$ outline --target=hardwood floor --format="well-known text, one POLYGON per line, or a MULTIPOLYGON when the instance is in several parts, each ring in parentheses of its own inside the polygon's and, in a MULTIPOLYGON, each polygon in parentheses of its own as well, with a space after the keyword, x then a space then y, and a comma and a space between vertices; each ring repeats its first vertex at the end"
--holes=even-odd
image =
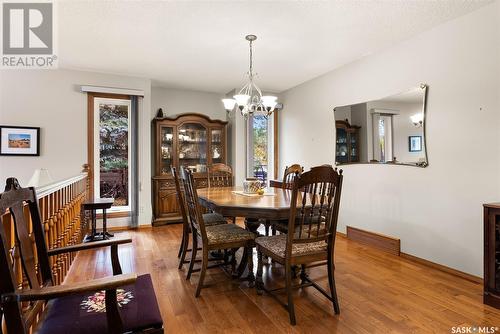
MULTIPOLYGON (((393 333, 451 333, 454 326, 483 326, 494 327, 494 332, 500 332, 500 311, 482 304, 482 286, 409 260, 373 249, 341 237, 337 238, 335 259, 337 288, 342 313, 335 317, 331 303, 312 287, 295 291, 295 303, 297 322, 295 327, 290 326, 287 311, 271 297, 267 295, 259 296, 243 282, 232 280, 218 268, 208 270, 205 282, 214 285, 204 290, 197 300, 194 295, 199 273, 194 273, 190 281, 185 280, 185 270, 177 270, 177 254, 181 232, 181 225, 168 225, 160 227, 142 229, 123 233, 133 237, 133 244, 119 247, 120 259, 124 272, 151 273, 167 333, 393 333)), ((74 263, 66 282, 73 282, 112 275, 109 249, 81 252, 74 263)), ((284 273, 280 265, 266 265, 263 278, 268 286, 282 286, 284 273)), ((310 277, 318 279, 323 288, 328 286, 326 267, 310 268, 310 277)))

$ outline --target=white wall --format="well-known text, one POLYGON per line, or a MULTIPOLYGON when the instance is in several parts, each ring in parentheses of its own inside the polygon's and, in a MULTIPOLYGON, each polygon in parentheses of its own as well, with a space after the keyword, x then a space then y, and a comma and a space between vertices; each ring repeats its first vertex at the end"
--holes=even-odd
POLYGON ((6 178, 10 176, 16 176, 22 185, 26 185, 34 170, 38 168, 47 168, 55 180, 63 179, 81 172, 83 164, 87 162, 87 95, 80 92, 80 85, 89 85, 115 87, 145 90, 142 112, 139 116, 139 180, 141 185, 139 195, 139 224, 151 224, 150 122, 151 98, 151 81, 147 79, 71 70, 2 70, 0 74, 0 125, 34 126, 41 127, 41 155, 37 157, 0 157, 0 185, 2 189, 6 178))
POLYGON ((384 165, 352 165, 343 167, 345 176, 339 230, 344 231, 347 224, 401 238, 402 251, 432 261, 476 275, 482 275, 483 230, 482 225, 482 203, 500 200, 500 149, 491 149, 499 144, 500 122, 500 51, 500 4, 496 2, 474 12, 444 24, 388 49, 355 62, 289 90, 283 94, 285 108, 280 117, 281 166, 298 162, 308 167, 334 161, 334 122, 333 107, 373 100, 398 93, 422 83, 429 84, 427 124, 427 141, 430 166, 426 168, 384 165))
POLYGON ((226 120, 226 112, 221 101, 223 94, 186 90, 174 89, 159 87, 152 87, 151 94, 151 102, 152 118, 154 118, 158 109, 162 108, 165 116, 169 116, 187 113, 199 113, 204 114, 213 119, 226 120))

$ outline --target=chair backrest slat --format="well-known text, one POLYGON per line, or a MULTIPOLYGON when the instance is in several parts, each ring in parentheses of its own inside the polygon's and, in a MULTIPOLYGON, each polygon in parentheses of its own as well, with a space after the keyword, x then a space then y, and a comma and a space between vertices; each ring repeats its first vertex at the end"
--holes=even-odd
POLYGON ((189 221, 186 199, 184 187, 184 180, 179 178, 178 172, 177 171, 175 167, 172 168, 172 173, 174 180, 179 205, 183 222, 183 228, 187 229, 191 228, 189 226, 189 221))
POLYGON ((208 167, 208 187, 230 187, 234 185, 232 168, 225 164, 221 163, 217 163, 208 167))
POLYGON ((284 175, 282 181, 282 188, 285 189, 292 189, 293 183, 293 181, 296 176, 297 175, 302 173, 304 169, 301 165, 297 164, 294 164, 289 167, 288 166, 285 168, 284 175))
MULTIPOLYGON (((187 210, 192 230, 193 228, 193 233, 198 232, 201 236, 204 242, 206 242, 206 235, 205 226, 201 210, 199 206, 198 197, 195 184, 193 175, 191 171, 187 169, 181 168, 180 178, 184 186, 185 202, 187 206, 187 210)), ((196 237, 194 234, 192 238, 196 237)))
POLYGON ((293 243, 300 243, 317 242, 321 240, 334 243, 337 226, 339 208, 342 183, 342 170, 338 171, 330 166, 320 166, 312 168, 309 172, 300 174, 297 172, 293 182, 289 224, 288 227, 287 254, 290 254, 293 243))

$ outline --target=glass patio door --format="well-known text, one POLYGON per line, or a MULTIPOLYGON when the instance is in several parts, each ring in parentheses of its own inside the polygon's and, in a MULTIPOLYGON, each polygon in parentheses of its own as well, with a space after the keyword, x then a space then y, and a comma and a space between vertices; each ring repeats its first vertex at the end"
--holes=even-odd
POLYGON ((131 211, 131 153, 131 99, 105 98, 95 97, 93 105, 94 110, 93 125, 93 189, 94 197, 109 198, 114 198, 115 202, 109 212, 116 212, 131 211))

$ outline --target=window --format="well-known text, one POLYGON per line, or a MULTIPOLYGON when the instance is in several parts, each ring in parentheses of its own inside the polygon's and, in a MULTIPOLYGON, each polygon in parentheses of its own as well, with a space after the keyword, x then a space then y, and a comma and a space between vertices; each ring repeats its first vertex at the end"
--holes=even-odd
POLYGON ((252 115, 248 117, 247 124, 248 131, 247 140, 247 176, 257 178, 266 183, 270 179, 274 178, 274 117, 268 117, 264 115, 252 115))
POLYGON ((374 132, 373 130, 374 144, 374 157, 377 161, 384 162, 393 161, 394 157, 393 156, 392 125, 392 115, 373 113, 373 124, 374 132))
POLYGON ((131 211, 131 164, 131 99, 126 99, 95 97, 93 102, 93 192, 95 197, 108 198, 114 198, 115 200, 113 207, 110 211, 131 211))

